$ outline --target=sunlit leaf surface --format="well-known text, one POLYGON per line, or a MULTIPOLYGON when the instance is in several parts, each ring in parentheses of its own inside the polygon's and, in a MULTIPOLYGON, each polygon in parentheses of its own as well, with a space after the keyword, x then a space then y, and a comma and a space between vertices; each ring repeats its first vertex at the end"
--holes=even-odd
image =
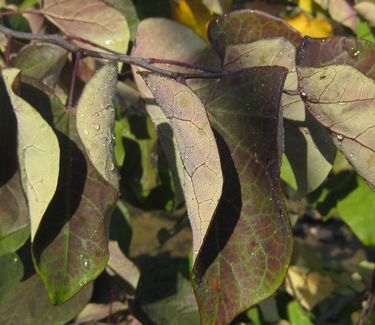
POLYGON ((3 70, 3 78, 17 119, 18 137, 18 156, 20 167, 22 185, 28 201, 31 221, 31 234, 33 239, 35 235, 43 216, 55 193, 57 186, 59 173, 60 153, 59 143, 54 132, 36 109, 14 93, 13 88, 20 71, 16 69, 3 70))
POLYGON ((117 69, 114 63, 106 65, 96 72, 87 84, 80 98, 76 112, 76 120, 78 133, 92 164, 103 178, 109 182, 117 191, 119 187, 119 178, 114 155, 114 126, 115 120, 114 103, 117 81, 117 69))
POLYGON ((215 139, 206 114, 205 108, 197 96, 186 86, 172 79, 153 74, 144 74, 143 77, 157 101, 166 117, 171 124, 177 143, 184 170, 183 188, 191 226, 193 233, 193 259, 195 260, 201 246, 216 207, 222 193, 222 188, 223 182, 219 155, 215 139))
MULTIPOLYGON (((42 12, 49 20, 65 33, 74 36, 79 37, 97 44, 108 49, 122 53, 126 53, 130 36, 128 25, 125 17, 118 11, 104 2, 97 0, 44 0, 42 12)), ((81 43, 79 44, 87 48, 87 44, 81 43)))
POLYGON ((317 120, 329 130, 336 142, 338 149, 343 152, 345 156, 356 170, 368 183, 374 190, 375 186, 375 115, 374 111, 375 107, 375 81, 369 78, 354 68, 348 65, 335 65, 319 68, 301 68, 299 72, 300 83, 301 89, 304 95, 307 107, 317 120))

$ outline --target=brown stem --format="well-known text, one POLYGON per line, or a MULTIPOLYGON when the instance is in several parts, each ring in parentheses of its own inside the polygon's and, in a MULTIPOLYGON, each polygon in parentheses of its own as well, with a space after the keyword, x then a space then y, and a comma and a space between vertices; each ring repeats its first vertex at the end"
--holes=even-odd
POLYGON ((9 36, 6 47, 5 55, 5 59, 6 67, 9 67, 11 62, 10 61, 10 57, 11 53, 12 43, 13 37, 11 36, 9 36))
POLYGON ((21 14, 29 14, 42 15, 43 13, 41 11, 37 10, 16 10, 14 11, 10 11, 0 12, 0 16, 7 16, 21 14))
MULTIPOLYGON (((28 33, 15 31, 4 26, 0 25, 0 32, 15 38, 39 41, 57 45, 73 53, 81 52, 82 55, 101 59, 112 60, 136 66, 176 79, 196 79, 221 78, 230 73, 226 71, 212 71, 191 65, 189 65, 191 69, 201 70, 201 72, 184 73, 172 71, 152 65, 156 61, 162 64, 163 60, 157 59, 148 59, 139 57, 135 57, 115 52, 102 52, 86 49, 68 41, 65 36, 57 34, 48 34, 50 35, 28 33)), ((94 44, 86 40, 85 40, 89 45, 94 44)), ((101 47, 96 44, 95 43, 96 47, 101 47)), ((188 64, 180 63, 186 66, 188 64)))
POLYGON ((68 98, 67 101, 67 109, 72 109, 73 107, 74 94, 75 84, 77 77, 79 65, 80 62, 82 57, 82 54, 79 50, 75 55, 74 66, 73 68, 71 81, 68 98))

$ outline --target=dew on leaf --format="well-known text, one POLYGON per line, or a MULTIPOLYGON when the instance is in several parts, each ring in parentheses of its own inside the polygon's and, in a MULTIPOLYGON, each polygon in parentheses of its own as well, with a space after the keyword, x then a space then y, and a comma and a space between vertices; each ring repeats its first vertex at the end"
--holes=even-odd
POLYGON ((337 136, 337 140, 342 141, 344 139, 343 135, 339 134, 337 134, 336 138, 337 136))
POLYGON ((94 130, 99 131, 100 129, 100 125, 98 124, 92 124, 91 126, 94 130))

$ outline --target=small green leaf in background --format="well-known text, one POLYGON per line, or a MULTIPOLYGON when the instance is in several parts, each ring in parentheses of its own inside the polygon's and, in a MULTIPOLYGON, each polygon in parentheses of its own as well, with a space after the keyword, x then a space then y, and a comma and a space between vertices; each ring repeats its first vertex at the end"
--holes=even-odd
MULTIPOLYGON (((23 15, 19 14, 14 14, 16 15, 1 16, 0 18, 0 22, 5 26, 11 29, 22 32, 31 32, 30 26, 27 20, 23 15)), ((1 10, 0 8, 0 13, 3 12, 9 11, 9 9, 2 8, 1 10)))
POLYGON ((358 187, 349 194, 343 199, 339 201, 337 205, 340 216, 350 227, 354 233, 361 241, 364 245, 375 245, 375 193, 366 183, 362 178, 358 177, 357 178, 358 187))
POLYGON ((298 301, 295 300, 288 303, 287 308, 288 319, 291 325, 312 325, 314 324, 311 320, 309 316, 309 312, 304 310, 298 302, 298 301))
POLYGON ((372 0, 360 0, 354 5, 354 9, 368 21, 370 26, 375 27, 375 2, 372 0))
POLYGON ((31 235, 33 240, 37 231, 42 218, 56 191, 59 173, 60 151, 58 140, 53 130, 38 112, 35 108, 14 93, 13 88, 19 77, 20 70, 15 68, 3 70, 3 76, 5 84, 17 118, 18 138, 18 157, 20 165, 21 179, 22 185, 28 200, 31 222, 31 235))
POLYGON ((19 9, 22 10, 28 9, 35 5, 36 4, 38 4, 42 1, 40 0, 25 0, 19 5, 19 9))
POLYGON ((92 286, 90 285, 85 288, 65 304, 61 306, 56 306, 51 303, 49 299, 44 285, 39 276, 35 274, 25 279, 21 280, 23 276, 23 266, 21 260, 16 253, 0 257, 0 323, 10 325, 41 325, 45 324, 52 325, 65 324, 77 315, 77 314, 88 302, 92 293, 92 286))
POLYGON ((284 153, 282 157, 282 162, 280 171, 280 175, 281 179, 287 183, 292 189, 294 192, 297 188, 297 184, 296 179, 293 172, 292 168, 288 159, 286 155, 284 153))
POLYGON ((360 17, 358 17, 357 28, 356 34, 358 38, 364 39, 370 41, 375 42, 375 36, 368 22, 362 18, 360 17))
POLYGON ((199 324, 199 317, 198 310, 194 295, 189 281, 179 274, 177 276, 177 284, 176 293, 168 297, 143 306, 143 308, 151 319, 153 321, 157 324, 180 325, 188 325, 199 324))
POLYGON ((14 60, 13 65, 21 70, 23 75, 26 75, 37 79, 43 81, 43 83, 53 88, 57 83, 59 79, 61 71, 65 63, 68 56, 68 52, 59 46, 51 44, 34 44, 23 47, 14 60))

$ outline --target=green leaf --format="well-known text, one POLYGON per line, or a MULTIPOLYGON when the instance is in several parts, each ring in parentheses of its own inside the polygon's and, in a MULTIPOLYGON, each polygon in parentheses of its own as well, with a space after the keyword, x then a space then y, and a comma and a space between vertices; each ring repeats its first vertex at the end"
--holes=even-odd
MULTIPOLYGON (((117 10, 103 2, 98 0, 44 0, 44 6, 42 11, 46 18, 50 21, 66 34, 82 38, 95 43, 110 50, 125 54, 127 52, 130 35, 128 25, 124 16, 117 10)), ((93 47, 81 42, 80 46, 92 49, 93 47)))
POLYGON ((228 45, 249 43, 257 40, 278 37, 283 37, 287 39, 296 46, 298 46, 302 39, 302 35, 294 29, 283 20, 278 18, 256 10, 241 10, 239 11, 235 11, 227 15, 221 16, 211 21, 208 31, 209 40, 219 55, 222 60, 225 54, 225 50, 228 45))
MULTIPOLYGON (((22 262, 16 253, 11 253, 0 257, 0 295, 8 291, 14 285, 21 281, 22 277, 23 277, 24 271, 22 262)), ((1 306, 1 301, 0 304, 1 306)))
POLYGON ((371 0, 367 1, 362 1, 354 5, 354 9, 369 22, 372 27, 375 27, 375 2, 371 2, 371 0))
POLYGON ((35 5, 36 4, 40 3, 41 0, 25 0, 19 5, 19 9, 22 10, 28 9, 35 5))
POLYGON ((209 123, 204 106, 191 89, 173 79, 154 74, 144 74, 142 76, 153 94, 161 109, 171 125, 178 147, 178 152, 184 168, 183 188, 191 226, 193 233, 193 259, 195 259, 199 251, 218 202, 220 198, 223 184, 219 153, 216 144, 215 138, 209 123))
POLYGON ((157 167, 157 149, 158 140, 156 131, 151 121, 148 117, 134 116, 129 116, 120 120, 123 130, 120 138, 125 147, 125 151, 132 152, 132 154, 126 156, 122 170, 122 177, 125 189, 129 191, 127 200, 135 204, 140 204, 145 203, 150 194, 160 183, 157 167))
POLYGON ((123 131, 124 129, 122 123, 118 121, 115 121, 114 131, 115 135, 115 140, 114 153, 116 160, 117 165, 120 167, 123 165, 125 157, 125 150, 122 137, 123 131))
POLYGON ((373 32, 372 31, 371 27, 370 27, 368 22, 361 17, 357 17, 357 27, 356 34, 358 38, 364 39, 370 41, 375 42, 375 37, 373 32))
POLYGON ((308 109, 318 121, 330 131, 338 149, 343 152, 346 158, 356 170, 368 183, 375 190, 375 116, 373 112, 375 108, 375 80, 369 78, 350 65, 333 65, 320 68, 312 68, 304 67, 299 69, 300 87, 305 96, 304 100, 308 109))
POLYGON ((2 99, 0 105, 0 158, 0 188, 0 256, 16 251, 20 247, 21 247, 30 235, 30 223, 27 202, 21 186, 17 160, 17 122, 2 76, 0 79, 0 98, 2 99))
POLYGON ((292 168, 288 159, 286 155, 284 153, 282 157, 282 162, 280 172, 280 176, 282 179, 284 181, 291 187, 294 192, 297 188, 297 183, 292 168))
POLYGON ((21 70, 23 75, 26 75, 42 81, 48 86, 53 87, 57 84, 61 71, 66 61, 68 54, 68 52, 59 46, 51 44, 34 44, 23 47, 22 50, 17 55, 13 63, 13 65, 21 70))
POLYGON ((70 300, 63 305, 59 306, 52 305, 47 296, 44 285, 39 276, 35 275, 11 289, 5 297, 3 297, 0 306, 0 321, 4 324, 14 325, 21 324, 29 325, 42 324, 49 324, 53 325, 64 324, 76 316, 79 311, 86 305, 90 298, 92 291, 92 285, 88 286, 70 300))
POLYGON ((375 222, 375 194, 361 178, 357 177, 358 187, 337 203, 338 210, 341 217, 350 227, 354 233, 361 241, 364 245, 375 245, 375 235, 373 226, 375 222))
MULTIPOLYGON (((7 27, 14 30, 22 32, 31 32, 31 30, 29 24, 27 20, 23 15, 19 14, 16 14, 12 15, 4 16, 0 17, 0 22, 7 27)), ((9 11, 9 9, 3 8, 1 10, 0 8, 0 12, 4 12, 9 11)))
POLYGON ((58 140, 54 132, 36 109, 14 93, 13 88, 19 75, 20 70, 14 68, 3 70, 3 76, 7 91, 11 101, 17 119, 18 139, 18 156, 20 167, 22 185, 28 201, 31 221, 31 235, 33 240, 38 229, 40 223, 56 191, 59 173, 60 152, 58 140))
POLYGON ((270 296, 282 283, 289 263, 292 251, 292 235, 289 222, 282 199, 279 176, 282 141, 279 136, 281 128, 280 101, 287 70, 282 67, 259 67, 248 69, 221 79, 210 92, 204 91, 201 98, 207 109, 210 120, 214 129, 219 151, 224 179, 222 195, 201 249, 196 260, 193 270, 193 285, 200 309, 202 324, 229 323, 236 315, 270 296))
MULTIPOLYGON (((197 60, 200 55, 208 48, 203 40, 189 28, 185 26, 169 20, 161 18, 152 18, 142 21, 137 30, 137 40, 136 45, 132 53, 133 56, 158 58, 169 60, 177 60, 183 62, 191 63, 197 60)), ((184 177, 182 163, 179 157, 177 145, 169 122, 162 112, 160 108, 156 103, 151 92, 137 72, 142 70, 133 66, 133 75, 142 97, 146 99, 146 109, 154 124, 158 131, 161 144, 166 155, 172 172, 175 186, 175 205, 180 205, 183 199, 182 188, 180 182, 184 177)), ((170 70, 180 71, 182 67, 168 66, 170 70)))
POLYGON ((298 301, 295 300, 288 303, 287 308, 288 319, 291 325, 313 325, 312 321, 310 320, 309 313, 302 308, 298 301))
POLYGON ((156 324, 181 325, 186 325, 199 324, 199 315, 193 292, 190 284, 191 283, 179 274, 177 276, 177 284, 176 293, 168 297, 146 305, 142 307, 150 318, 156 324))
POLYGON ((64 302, 73 296, 103 271, 108 259, 108 234, 109 218, 117 199, 117 193, 113 187, 101 177, 91 163, 85 152, 77 131, 75 118, 72 112, 66 110, 63 104, 44 85, 37 81, 29 78, 26 84, 21 84, 21 96, 33 105, 39 103, 38 110, 53 126, 58 137, 61 151, 59 180, 57 190, 44 216, 34 240, 32 248, 33 261, 36 269, 46 285, 50 299, 56 305, 64 302))
POLYGON ((117 69, 115 63, 110 63, 99 69, 86 85, 78 103, 76 113, 76 120, 78 133, 91 162, 102 177, 106 180, 117 190, 119 189, 119 175, 115 164, 114 149, 113 143, 114 137, 114 124, 115 120, 114 101, 116 92, 117 78, 117 69))
POLYGON ((127 21, 129 27, 130 33, 130 40, 135 42, 135 38, 138 25, 140 23, 135 6, 131 0, 103 0, 104 2, 113 7, 123 14, 127 21))

